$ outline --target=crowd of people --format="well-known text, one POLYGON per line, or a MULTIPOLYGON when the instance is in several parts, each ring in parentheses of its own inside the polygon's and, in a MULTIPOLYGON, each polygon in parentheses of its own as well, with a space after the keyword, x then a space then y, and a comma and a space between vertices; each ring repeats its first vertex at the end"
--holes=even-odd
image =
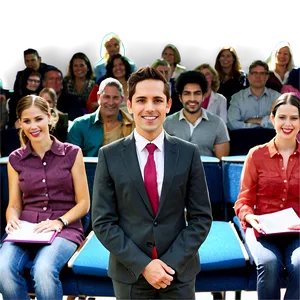
MULTIPOLYGON (((190 71, 182 65, 179 50, 172 44, 166 45, 157 59, 150 66, 137 69, 134 62, 125 56, 123 43, 115 33, 110 33, 103 38, 100 60, 93 67, 85 53, 75 53, 71 58, 66 76, 56 67, 42 63, 37 51, 31 48, 24 51, 25 69, 17 73, 13 94, 7 100, 7 94, 1 92, 1 131, 9 130, 20 136, 20 146, 9 154, 8 172, 9 176, 9 200, 6 233, 19 229, 21 219, 38 223, 36 231, 55 230, 59 233, 51 247, 35 247, 5 243, 0 249, 0 291, 6 299, 27 299, 25 278, 17 279, 27 261, 34 258, 33 276, 37 298, 42 299, 62 299, 62 290, 58 275, 63 266, 84 239, 81 219, 89 210, 89 196, 82 157, 98 157, 92 208, 93 229, 98 238, 111 253, 109 272, 118 299, 143 297, 154 298, 169 297, 194 299, 195 277, 199 269, 198 249, 207 236, 212 220, 211 210, 200 155, 220 158, 230 155, 230 133, 239 130, 253 130, 262 135, 265 128, 275 131, 272 140, 250 149, 245 162, 241 180, 241 190, 234 208, 246 232, 246 242, 257 267, 258 299, 280 299, 280 277, 283 267, 287 269, 289 281, 285 299, 299 299, 300 261, 299 234, 270 237, 264 235, 257 216, 291 207, 300 217, 299 184, 300 147, 299 142, 300 118, 300 69, 295 67, 291 46, 286 42, 278 43, 266 61, 257 59, 251 63, 248 75, 242 69, 236 50, 231 47, 223 47, 217 55, 214 67, 204 62, 190 71), (45 256, 52 258, 51 268, 45 270, 45 256), (56 261, 62 246, 65 250, 58 265, 56 261), (55 256, 47 253, 52 249, 55 256)), ((300 229, 300 224, 293 224, 292 229, 300 229)))

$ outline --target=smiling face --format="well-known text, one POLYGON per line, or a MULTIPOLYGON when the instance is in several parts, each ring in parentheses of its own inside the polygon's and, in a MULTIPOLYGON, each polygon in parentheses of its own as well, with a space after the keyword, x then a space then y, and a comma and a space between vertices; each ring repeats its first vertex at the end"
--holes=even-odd
POLYGON ((184 110, 189 113, 192 114, 198 113, 201 109, 201 105, 203 101, 203 95, 202 90, 199 84, 193 83, 189 83, 185 85, 181 95, 179 95, 180 100, 182 103, 184 110))
POLYGON ((234 62, 234 58, 232 53, 228 50, 224 50, 221 54, 219 60, 222 68, 232 68, 234 62))
POLYGON ((78 78, 86 78, 87 72, 89 71, 88 67, 83 59, 75 58, 72 65, 74 76, 78 78))
POLYGON ((276 135, 277 138, 288 140, 294 140, 296 139, 296 135, 299 133, 300 129, 300 120, 299 111, 297 107, 293 105, 289 104, 285 104, 280 106, 279 106, 276 112, 275 117, 272 114, 271 117, 272 122, 277 134, 276 135))
POLYGON ((290 52, 288 47, 283 47, 278 50, 276 54, 276 65, 283 66, 288 66, 289 63, 291 58, 290 52))
POLYGON ((112 39, 108 41, 105 43, 105 47, 109 56, 112 56, 116 54, 119 54, 120 50, 120 44, 118 40, 114 38, 112 38, 112 39))
POLYGON ((39 88, 41 81, 39 76, 35 75, 30 75, 27 81, 26 89, 27 88, 29 90, 34 92, 35 91, 39 88))
POLYGON ((133 114, 137 132, 148 140, 152 141, 159 135, 163 129, 163 124, 165 120, 167 114, 170 110, 172 100, 167 98, 164 92, 164 85, 163 81, 159 80, 150 79, 146 79, 137 83, 134 94, 131 101, 127 99, 127 105, 129 113, 133 114))
POLYGON ((175 63, 175 54, 174 50, 170 48, 166 48, 162 54, 163 59, 165 59, 172 67, 175 63))
POLYGON ((126 68, 123 62, 120 58, 116 58, 115 60, 114 58, 112 73, 113 71, 113 74, 116 79, 121 79, 125 78, 126 72, 126 68))
POLYGON ((33 104, 28 108, 22 111, 22 113, 19 120, 21 126, 25 134, 31 142, 37 142, 42 141, 46 138, 49 138, 49 130, 50 114, 46 114, 33 104))
POLYGON ((100 110, 101 116, 106 117, 110 117, 117 116, 118 114, 121 103, 123 100, 123 98, 120 93, 117 87, 111 85, 107 85, 103 90, 102 94, 98 94, 98 101, 101 108, 100 110))

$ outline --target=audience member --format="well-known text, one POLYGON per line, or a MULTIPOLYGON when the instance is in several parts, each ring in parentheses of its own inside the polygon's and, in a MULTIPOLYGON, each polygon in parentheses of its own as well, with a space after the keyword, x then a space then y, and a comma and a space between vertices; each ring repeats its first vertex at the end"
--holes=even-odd
POLYGON ((67 93, 63 88, 63 76, 62 72, 58 69, 54 67, 49 67, 45 72, 43 83, 43 87, 48 88, 53 88, 56 93, 57 97, 57 109, 62 112, 68 114, 68 119, 72 121, 76 118, 83 115, 85 112, 80 101, 79 97, 75 95, 67 93))
POLYGON ((231 100, 231 96, 236 93, 248 86, 248 81, 245 73, 242 69, 241 65, 239 61, 239 58, 234 48, 230 46, 226 46, 221 49, 216 58, 215 64, 215 68, 219 74, 220 82, 220 86, 218 92, 226 97, 227 101, 227 108, 228 108, 231 100))
POLYGON ((289 73, 295 66, 293 59, 292 50, 290 45, 288 42, 282 41, 277 44, 274 48, 266 62, 268 64, 270 72, 268 80, 266 84, 266 87, 270 88, 279 92, 280 93, 283 85, 288 82, 289 73))
POLYGON ((50 133, 57 138, 60 142, 65 142, 67 137, 69 123, 68 119, 68 115, 67 113, 63 113, 57 109, 56 104, 57 106, 57 95, 54 89, 50 88, 43 88, 39 94, 39 96, 45 99, 48 103, 50 107, 50 110, 52 118, 52 127, 50 133))
POLYGON ((264 61, 257 60, 250 65, 249 70, 248 79, 251 86, 233 95, 228 112, 228 121, 227 125, 230 130, 246 128, 263 127, 267 127, 272 128, 273 126, 269 116, 271 108, 274 102, 281 94, 276 91, 265 87, 269 72, 268 66, 264 61))
POLYGON ((7 225, 5 229, 8 234, 21 227, 20 220, 36 223, 35 232, 57 231, 57 235, 51 244, 40 244, 5 242, 1 244, 0 253, 0 292, 4 299, 29 299, 27 285, 24 276, 24 267, 29 261, 33 262, 31 274, 37 299, 63 299, 63 290, 59 275, 61 270, 84 239, 84 234, 81 219, 89 210, 90 203, 88 186, 82 153, 79 147, 61 142, 49 134, 49 124, 51 120, 48 103, 39 96, 29 95, 20 99, 17 108, 17 115, 21 126, 20 133, 21 147, 10 154, 8 165, 9 191, 9 203, 6 211, 7 225))
MULTIPOLYGON (((94 71, 96 78, 96 82, 97 82, 106 75, 106 65, 110 57, 117 54, 122 54, 120 55, 125 56, 125 49, 123 44, 121 40, 116 33, 111 32, 109 33, 103 37, 101 45, 100 54, 101 59, 94 65, 94 71)), ((131 69, 131 73, 135 71, 136 67, 134 62, 127 58, 128 63, 129 62, 131 69)))
POLYGON ((99 108, 94 112, 75 119, 67 137, 67 141, 82 148, 83 154, 84 156, 93 157, 97 157, 99 149, 102 146, 110 143, 118 139, 129 135, 134 130, 134 122, 129 114, 123 112, 120 108, 121 103, 124 99, 123 87, 119 81, 113 78, 107 78, 100 83, 98 94, 99 108))
POLYGON ((229 155, 229 136, 225 122, 218 116, 201 107, 204 95, 207 90, 207 81, 205 77, 201 72, 195 71, 188 71, 179 75, 176 81, 176 88, 179 98, 183 105, 183 109, 176 113, 167 117, 164 126, 165 130, 171 135, 173 135, 198 145, 201 156, 215 156, 220 159, 223 156, 229 155))
POLYGON ((169 44, 164 47, 164 48, 161 55, 170 65, 171 69, 171 77, 175 82, 176 80, 180 74, 186 71, 186 67, 185 67, 181 65, 180 66, 181 58, 180 54, 177 48, 172 44, 169 44))
MULTIPOLYGON (((101 78, 93 88, 89 96, 87 104, 87 112, 90 113, 95 111, 98 107, 97 94, 101 81, 107 78, 115 78, 122 84, 125 100, 128 96, 128 92, 127 81, 131 73, 131 67, 129 62, 127 58, 119 54, 111 56, 108 61, 106 67, 106 73, 103 78, 101 78)), ((128 112, 127 108, 126 101, 122 101, 120 108, 124 111, 128 112)))
POLYGON ((204 75, 206 79, 208 84, 207 91, 204 96, 204 99, 202 103, 201 107, 206 109, 208 111, 217 115, 222 118, 225 123, 227 122, 227 99, 222 95, 216 92, 219 88, 220 82, 218 72, 210 65, 205 63, 200 65, 195 68, 195 71, 199 71, 204 75))
MULTIPOLYGON (((277 212, 292 207, 300 218, 300 204, 299 200, 300 186, 299 176, 300 172, 300 146, 296 136, 300 129, 300 99, 291 94, 283 94, 273 104, 270 117, 276 131, 276 136, 268 143, 254 147, 249 152, 245 161, 241 177, 241 187, 239 195, 234 207, 236 213, 239 218, 246 233, 246 244, 256 265, 257 273, 257 291, 259 300, 270 299, 282 300, 280 293, 280 279, 285 268, 288 275, 288 283, 284 299, 300 299, 299 287, 300 277, 300 248, 299 233, 284 233, 270 236, 263 233, 265 229, 259 221, 259 216, 264 214, 277 212)), ((300 224, 289 224, 289 229, 300 229, 300 224)))
POLYGON ((182 105, 180 101, 177 93, 175 89, 175 80, 171 78, 171 68, 169 64, 166 60, 162 58, 163 59, 156 59, 151 66, 161 72, 168 82, 170 86, 170 90, 172 101, 172 105, 169 111, 168 115, 170 115, 182 109, 182 105))
POLYGON ((41 78, 41 74, 37 71, 33 69, 29 68, 27 68, 22 72, 19 83, 20 85, 18 89, 14 90, 14 91, 11 98, 10 99, 8 104, 9 108, 9 114, 8 127, 12 128, 13 127, 18 127, 19 122, 16 123, 17 119, 16 112, 16 108, 18 103, 21 98, 27 95, 33 94, 38 95, 42 87, 41 78))
POLYGON ((68 69, 68 74, 64 77, 63 82, 63 88, 67 93, 75 95, 79 97, 84 113, 86 113, 86 106, 89 95, 91 91, 95 84, 95 78, 91 64, 87 56, 83 52, 78 52, 73 55, 70 61, 68 69))
MULTIPOLYGON (((299 91, 300 91, 300 67, 295 67, 290 71, 287 84, 290 85, 291 85, 299 91)), ((300 98, 299 96, 298 98, 300 98)))
MULTIPOLYGON (((41 60, 42 60, 37 51, 37 50, 29 48, 30 49, 25 50, 24 53, 24 61, 26 68, 32 69, 39 72, 41 76, 42 80, 43 79, 44 73, 48 66, 46 63, 42 63, 41 60)), ((24 71, 23 69, 22 71, 18 71, 16 77, 13 89, 15 91, 20 89, 21 83, 22 74, 24 71)))

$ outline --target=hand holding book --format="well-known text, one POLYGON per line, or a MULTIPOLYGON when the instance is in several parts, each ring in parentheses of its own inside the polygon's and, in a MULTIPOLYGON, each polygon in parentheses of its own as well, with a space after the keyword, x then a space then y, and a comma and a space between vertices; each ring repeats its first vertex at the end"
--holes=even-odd
POLYGON ((33 243, 52 243, 52 242, 57 234, 57 231, 50 230, 52 231, 37 232, 35 229, 38 224, 24 221, 21 220, 20 222, 19 220, 20 226, 18 229, 13 229, 7 236, 3 241, 6 242, 12 242, 33 243))

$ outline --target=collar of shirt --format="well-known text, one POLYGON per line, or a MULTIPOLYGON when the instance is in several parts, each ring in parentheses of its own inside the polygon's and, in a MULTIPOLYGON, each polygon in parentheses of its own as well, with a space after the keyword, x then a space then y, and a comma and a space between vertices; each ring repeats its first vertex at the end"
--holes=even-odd
POLYGON ((269 92, 267 88, 265 86, 263 93, 258 97, 254 95, 251 91, 251 89, 249 86, 248 91, 248 97, 250 97, 250 96, 254 98, 255 100, 259 100, 260 99, 265 95, 269 96, 269 92))
POLYGON ((284 79, 282 80, 280 75, 274 71, 273 72, 276 77, 280 82, 283 86, 288 80, 289 75, 290 71, 287 71, 284 75, 284 79))
MULTIPOLYGON (((56 155, 60 156, 64 156, 65 154, 64 144, 58 140, 53 136, 50 136, 50 137, 53 142, 51 146, 50 151, 56 155)), ((37 155, 32 148, 30 141, 28 141, 25 147, 25 149, 21 158, 21 161, 30 155, 37 156, 37 155)))
MULTIPOLYGON (((276 147, 275 140, 275 138, 273 138, 269 143, 268 141, 267 146, 269 150, 270 156, 271 157, 272 157, 278 154, 279 153, 276 147)), ((297 140, 297 147, 293 153, 298 152, 299 156, 300 154, 300 144, 297 140)))
POLYGON ((163 152, 164 140, 164 130, 162 130, 162 131, 157 138, 150 142, 138 133, 136 129, 134 129, 134 136, 136 143, 137 150, 140 152, 142 152, 145 148, 148 143, 152 143, 155 144, 160 151, 163 152))
MULTIPOLYGON (((94 121, 91 123, 96 124, 94 123, 99 122, 103 123, 100 116, 100 112, 101 106, 99 106, 97 110, 93 113, 91 114, 93 118, 94 116, 94 121)), ((121 121, 122 121, 122 114, 120 110, 119 109, 118 116, 118 120, 121 121)))
MULTIPOLYGON (((197 121, 197 123, 201 123, 200 122, 202 119, 209 120, 206 110, 207 109, 201 108, 202 112, 201 116, 200 117, 197 121)), ((184 108, 180 110, 179 115, 179 120, 185 119, 186 121, 190 123, 186 117, 185 117, 183 112, 184 110, 184 108)))

